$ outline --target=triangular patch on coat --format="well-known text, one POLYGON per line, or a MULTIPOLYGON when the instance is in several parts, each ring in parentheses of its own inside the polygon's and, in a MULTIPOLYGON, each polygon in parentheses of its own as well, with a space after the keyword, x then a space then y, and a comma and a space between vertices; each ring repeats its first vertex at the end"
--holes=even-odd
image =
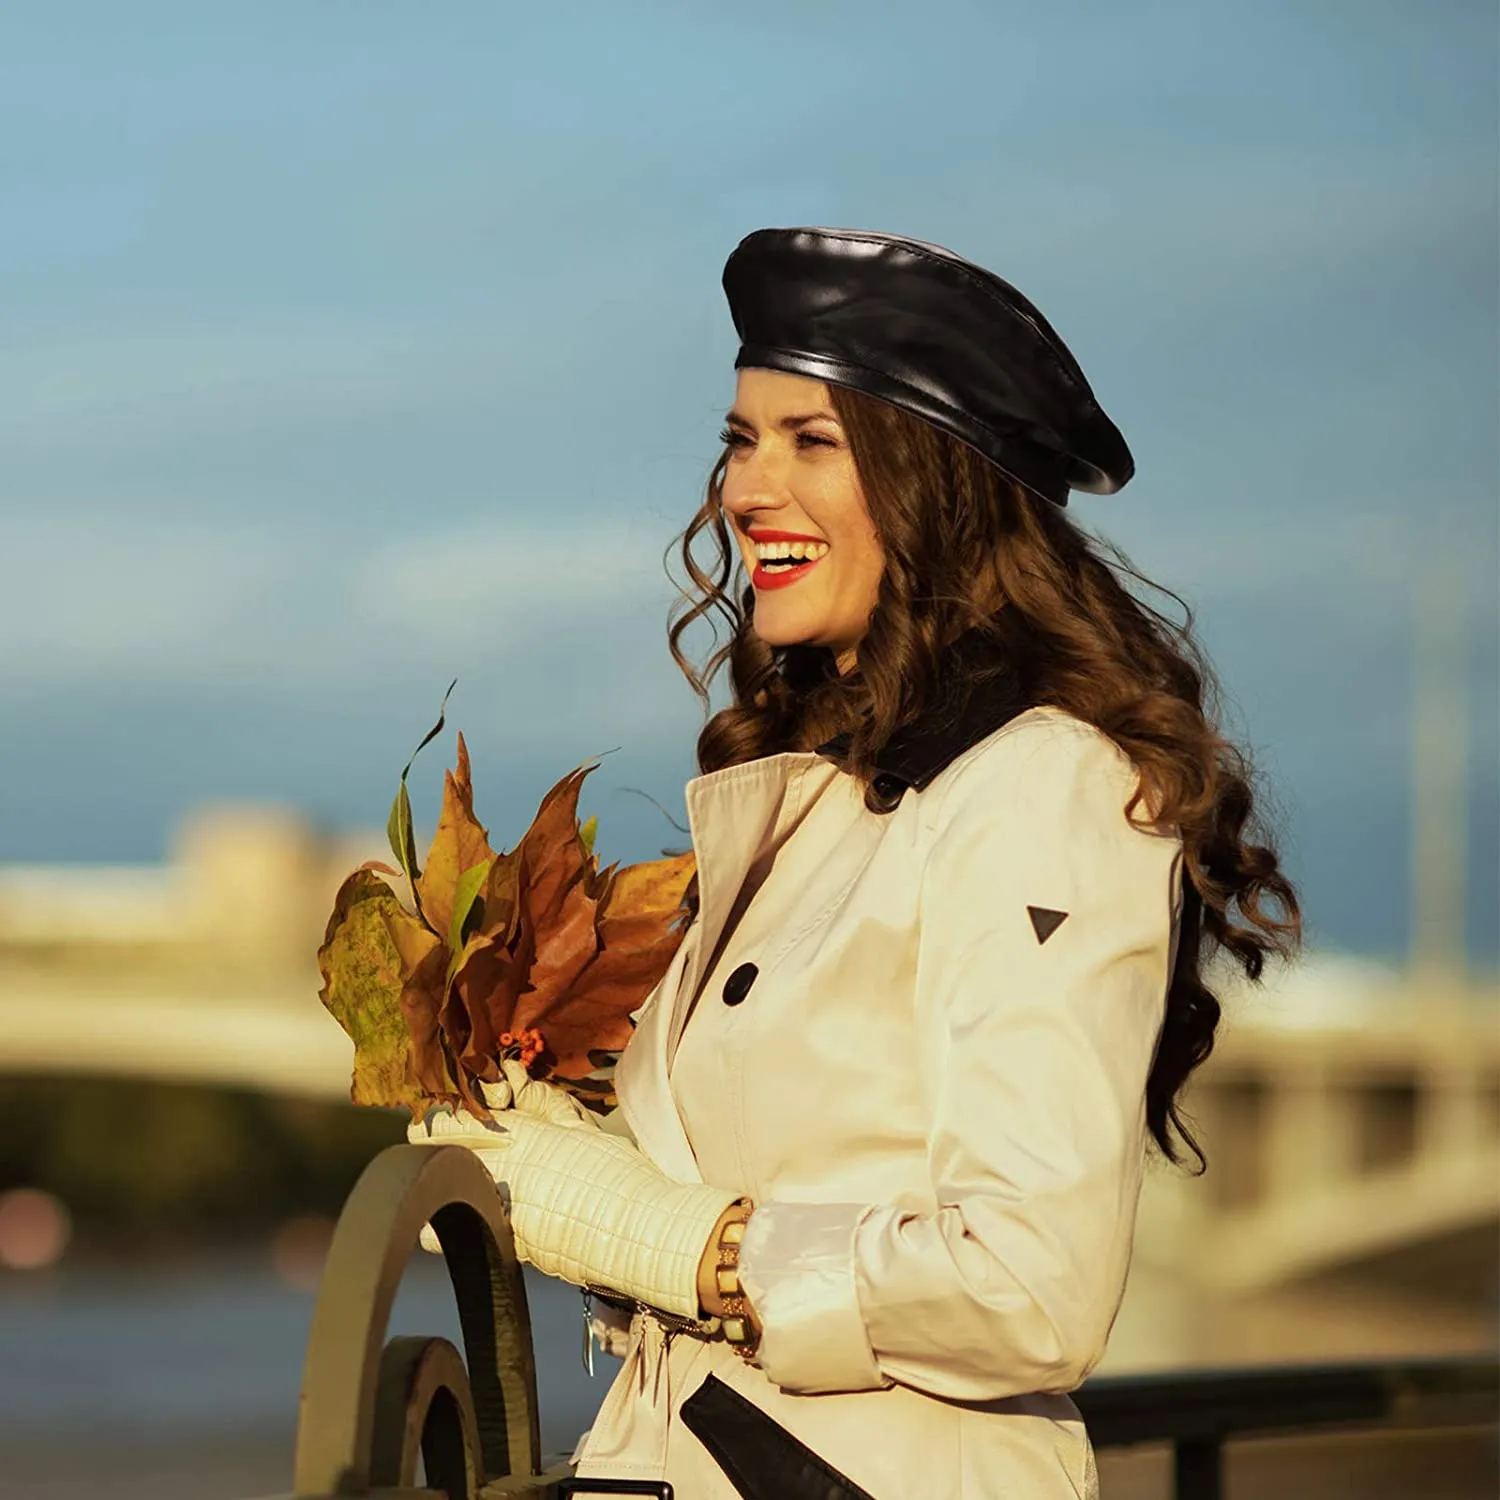
POLYGON ((1068 916, 1068 912, 1028 905, 1027 910, 1039 944, 1044 944, 1068 916))

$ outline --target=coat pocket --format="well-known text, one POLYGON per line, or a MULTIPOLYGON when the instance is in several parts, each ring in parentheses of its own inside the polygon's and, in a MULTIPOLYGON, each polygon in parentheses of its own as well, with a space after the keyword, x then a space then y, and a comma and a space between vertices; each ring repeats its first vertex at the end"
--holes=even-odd
POLYGON ((876 1500, 869 1493, 834 1468, 753 1403, 710 1373, 679 1411, 683 1423, 707 1449, 744 1500, 876 1500))

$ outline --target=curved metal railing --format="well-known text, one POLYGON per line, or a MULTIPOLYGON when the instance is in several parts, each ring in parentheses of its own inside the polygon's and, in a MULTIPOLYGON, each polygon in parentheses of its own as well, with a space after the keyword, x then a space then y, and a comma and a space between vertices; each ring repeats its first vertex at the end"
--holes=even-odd
MULTIPOLYGON (((294 1500, 553 1500, 573 1473, 569 1463, 541 1472, 539 1413, 528 1303, 506 1211, 489 1174, 468 1148, 396 1145, 377 1155, 359 1178, 337 1223, 315 1307, 304 1369, 294 1461, 294 1500), (424 1224, 430 1221, 440 1238, 457 1305, 465 1352, 439 1337, 385 1337, 395 1294, 424 1224), (419 1456, 426 1474, 423 1487, 415 1483, 419 1456)), ((1299 1431, 1496 1423, 1500 1368, 1488 1357, 1166 1373, 1092 1378, 1074 1394, 1096 1449, 1168 1443, 1173 1450, 1176 1500, 1220 1500, 1224 1445, 1236 1438, 1299 1431)))
POLYGON ((467 1148, 396 1145, 385 1150, 366 1167, 345 1204, 331 1243, 312 1320, 301 1391, 293 1473, 296 1500, 362 1496, 374 1500, 490 1500, 503 1495, 545 1500, 572 1466, 542 1473, 535 1366, 525 1288, 506 1213, 489 1173, 467 1148), (385 1337, 401 1276, 428 1221, 439 1237, 457 1303, 464 1353, 439 1337, 385 1337), (425 1469, 425 1487, 415 1487, 419 1455, 425 1469))

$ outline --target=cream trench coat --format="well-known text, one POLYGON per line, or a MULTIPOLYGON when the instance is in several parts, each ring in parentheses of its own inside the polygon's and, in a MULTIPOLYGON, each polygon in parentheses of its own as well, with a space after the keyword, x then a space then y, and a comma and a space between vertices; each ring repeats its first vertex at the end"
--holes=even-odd
POLYGON ((738 1493, 677 1412, 710 1373, 748 1399, 876 1500, 1097 1497, 1093 1449, 1070 1396, 1101 1357, 1124 1290, 1147 1140, 1144 1091, 1160 1032, 1181 909, 1181 845, 1175 831, 1139 831, 1123 815, 1136 781, 1130 761, 1103 733, 1059 710, 1007 704, 1003 695, 954 728, 916 735, 877 785, 900 798, 888 814, 867 810, 859 783, 820 752, 781 753, 699 776, 685 788, 701 903, 670 968, 645 1003, 616 1073, 622 1112, 640 1147, 671 1177, 741 1190, 756 1202, 740 1258, 743 1282, 765 1330, 756 1365, 744 1364, 725 1343, 669 1329, 644 1309, 614 1324, 614 1349, 626 1359, 578 1453, 581 1476, 670 1479, 678 1500, 733 1500, 738 1493))

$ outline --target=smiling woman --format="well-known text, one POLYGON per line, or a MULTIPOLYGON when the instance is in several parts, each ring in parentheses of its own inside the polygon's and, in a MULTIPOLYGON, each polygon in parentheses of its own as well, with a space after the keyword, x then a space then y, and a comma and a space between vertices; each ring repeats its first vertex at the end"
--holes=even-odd
POLYGON ((703 503, 679 541, 696 595, 667 631, 672 654, 706 704, 710 679, 727 663, 734 697, 704 725, 686 794, 696 862, 693 920, 618 1063, 616 1129, 590 1129, 545 1082, 521 1088, 507 1148, 484 1153, 507 1192, 520 1253, 600 1296, 597 1330, 626 1361, 578 1455, 580 1476, 698 1500, 897 1497, 1097 1497, 1095 1456, 1070 1393, 1101 1358, 1123 1293, 1148 1146, 1177 1162, 1178 1090, 1211 1048, 1219 1012, 1200 966, 1217 944, 1257 977, 1265 954, 1295 945, 1298 904, 1269 844, 1254 841, 1249 769, 1205 708, 1208 670, 1192 640, 1125 587, 1126 567, 1064 517, 1069 490, 1117 491, 1134 471, 1130 453, 1057 334, 1015 288, 936 245, 865 231, 790 229, 752 233, 731 256, 723 278, 740 340, 736 394, 703 503), (680 652, 682 630, 705 615, 727 619, 732 635, 698 672, 680 652), (706 531, 719 555, 705 570, 691 546, 706 531))
POLYGON ((860 487, 859 476, 846 435, 822 382, 762 368, 739 371, 736 401, 722 436, 729 453, 721 494, 723 509, 733 520, 742 560, 756 593, 755 631, 769 645, 809 644, 831 650, 841 672, 850 668, 876 602, 884 557, 860 487))

